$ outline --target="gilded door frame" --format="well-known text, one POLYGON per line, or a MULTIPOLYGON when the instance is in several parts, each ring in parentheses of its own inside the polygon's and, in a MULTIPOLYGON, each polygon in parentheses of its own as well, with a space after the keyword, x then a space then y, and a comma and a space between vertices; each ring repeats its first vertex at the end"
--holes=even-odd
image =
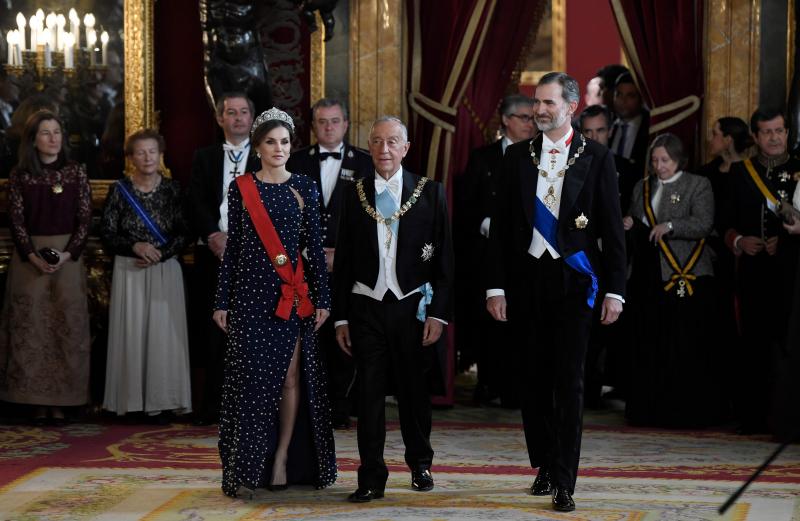
MULTIPOLYGON (((124 65, 125 135, 129 135, 134 131, 144 128, 156 128, 158 123, 154 105, 154 0, 124 0, 124 65)), ((98 208, 104 201, 113 180, 91 180, 93 205, 98 208)))

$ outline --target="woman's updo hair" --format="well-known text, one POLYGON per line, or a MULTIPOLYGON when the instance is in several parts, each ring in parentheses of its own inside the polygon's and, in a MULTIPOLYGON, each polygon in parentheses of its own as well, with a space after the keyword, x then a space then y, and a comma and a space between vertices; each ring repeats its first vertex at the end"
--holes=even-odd
POLYGON ((650 145, 647 158, 648 158, 647 168, 649 173, 653 174, 652 167, 652 154, 655 149, 662 146, 666 151, 668 156, 678 164, 677 171, 683 170, 687 166, 688 159, 681 141, 677 136, 671 133, 665 133, 657 136, 650 145))
POLYGON ((717 119, 723 136, 728 136, 732 138, 735 151, 740 155, 754 144, 749 128, 746 122, 739 118, 735 117, 724 117, 717 119))
POLYGON ((262 143, 267 134, 274 129, 278 127, 283 127, 288 131, 290 143, 294 140, 294 132, 288 123, 277 119, 270 119, 259 126, 252 132, 251 139, 251 146, 256 147, 262 143))
POLYGON ((161 134, 154 129, 146 128, 137 131, 128 136, 124 145, 124 152, 127 157, 133 156, 134 146, 137 142, 151 139, 156 141, 159 149, 160 154, 164 152, 166 145, 165 140, 161 134))

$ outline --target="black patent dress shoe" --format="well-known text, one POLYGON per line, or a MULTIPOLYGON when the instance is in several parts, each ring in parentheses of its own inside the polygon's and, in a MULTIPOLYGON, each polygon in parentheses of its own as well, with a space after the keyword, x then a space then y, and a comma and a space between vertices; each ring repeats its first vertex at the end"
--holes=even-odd
POLYGON ((562 512, 569 512, 575 510, 575 503, 570 492, 564 488, 556 487, 553 490, 552 502, 554 510, 562 512))
POLYGON ((364 488, 358 488, 357 490, 349 495, 347 499, 349 502, 358 503, 364 503, 372 501, 372 500, 379 499, 384 497, 384 490, 376 490, 364 488))
POLYGON ((546 467, 541 467, 533 483, 530 488, 529 493, 534 496, 544 496, 551 495, 553 489, 551 476, 549 471, 546 467))
POLYGON ((412 480, 411 485, 413 490, 418 491, 431 491, 434 487, 434 481, 431 473, 429 469, 412 470, 412 480))
POLYGON ((275 492, 284 491, 288 489, 288 484, 284 483, 285 484, 268 484, 266 488, 270 491, 275 492))

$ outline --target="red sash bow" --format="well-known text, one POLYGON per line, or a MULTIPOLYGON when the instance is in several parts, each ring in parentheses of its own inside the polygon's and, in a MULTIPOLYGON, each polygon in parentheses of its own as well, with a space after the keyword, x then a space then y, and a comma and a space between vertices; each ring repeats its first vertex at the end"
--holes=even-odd
POLYGON ((304 268, 301 256, 298 252, 298 260, 296 270, 292 270, 291 262, 263 203, 252 175, 242 175, 235 179, 242 195, 244 204, 259 237, 276 271, 283 282, 281 286, 281 294, 275 315, 285 320, 290 318, 292 308, 296 307, 298 316, 305 319, 314 313, 314 307, 308 295, 309 289, 304 279, 304 268))

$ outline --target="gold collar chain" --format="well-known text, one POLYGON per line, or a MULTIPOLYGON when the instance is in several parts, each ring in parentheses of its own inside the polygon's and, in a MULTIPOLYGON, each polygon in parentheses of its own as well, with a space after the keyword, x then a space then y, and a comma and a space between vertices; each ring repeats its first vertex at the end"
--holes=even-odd
MULTIPOLYGON (((585 150, 586 140, 582 134, 578 134, 581 140, 581 143, 575 154, 568 160, 566 166, 556 174, 556 178, 564 177, 566 172, 575 162, 585 150)), ((531 156, 534 164, 537 168, 541 176, 550 180, 548 172, 540 168, 540 160, 536 155, 534 147, 534 140, 532 140, 529 147, 531 156)))
POLYGON ((362 206, 367 214, 379 223, 389 226, 405 214, 417 201, 420 196, 425 185, 430 180, 426 177, 422 177, 417 184, 412 194, 404 204, 388 218, 384 217, 371 206, 368 203, 363 186, 363 178, 356 181, 357 193, 362 206))

